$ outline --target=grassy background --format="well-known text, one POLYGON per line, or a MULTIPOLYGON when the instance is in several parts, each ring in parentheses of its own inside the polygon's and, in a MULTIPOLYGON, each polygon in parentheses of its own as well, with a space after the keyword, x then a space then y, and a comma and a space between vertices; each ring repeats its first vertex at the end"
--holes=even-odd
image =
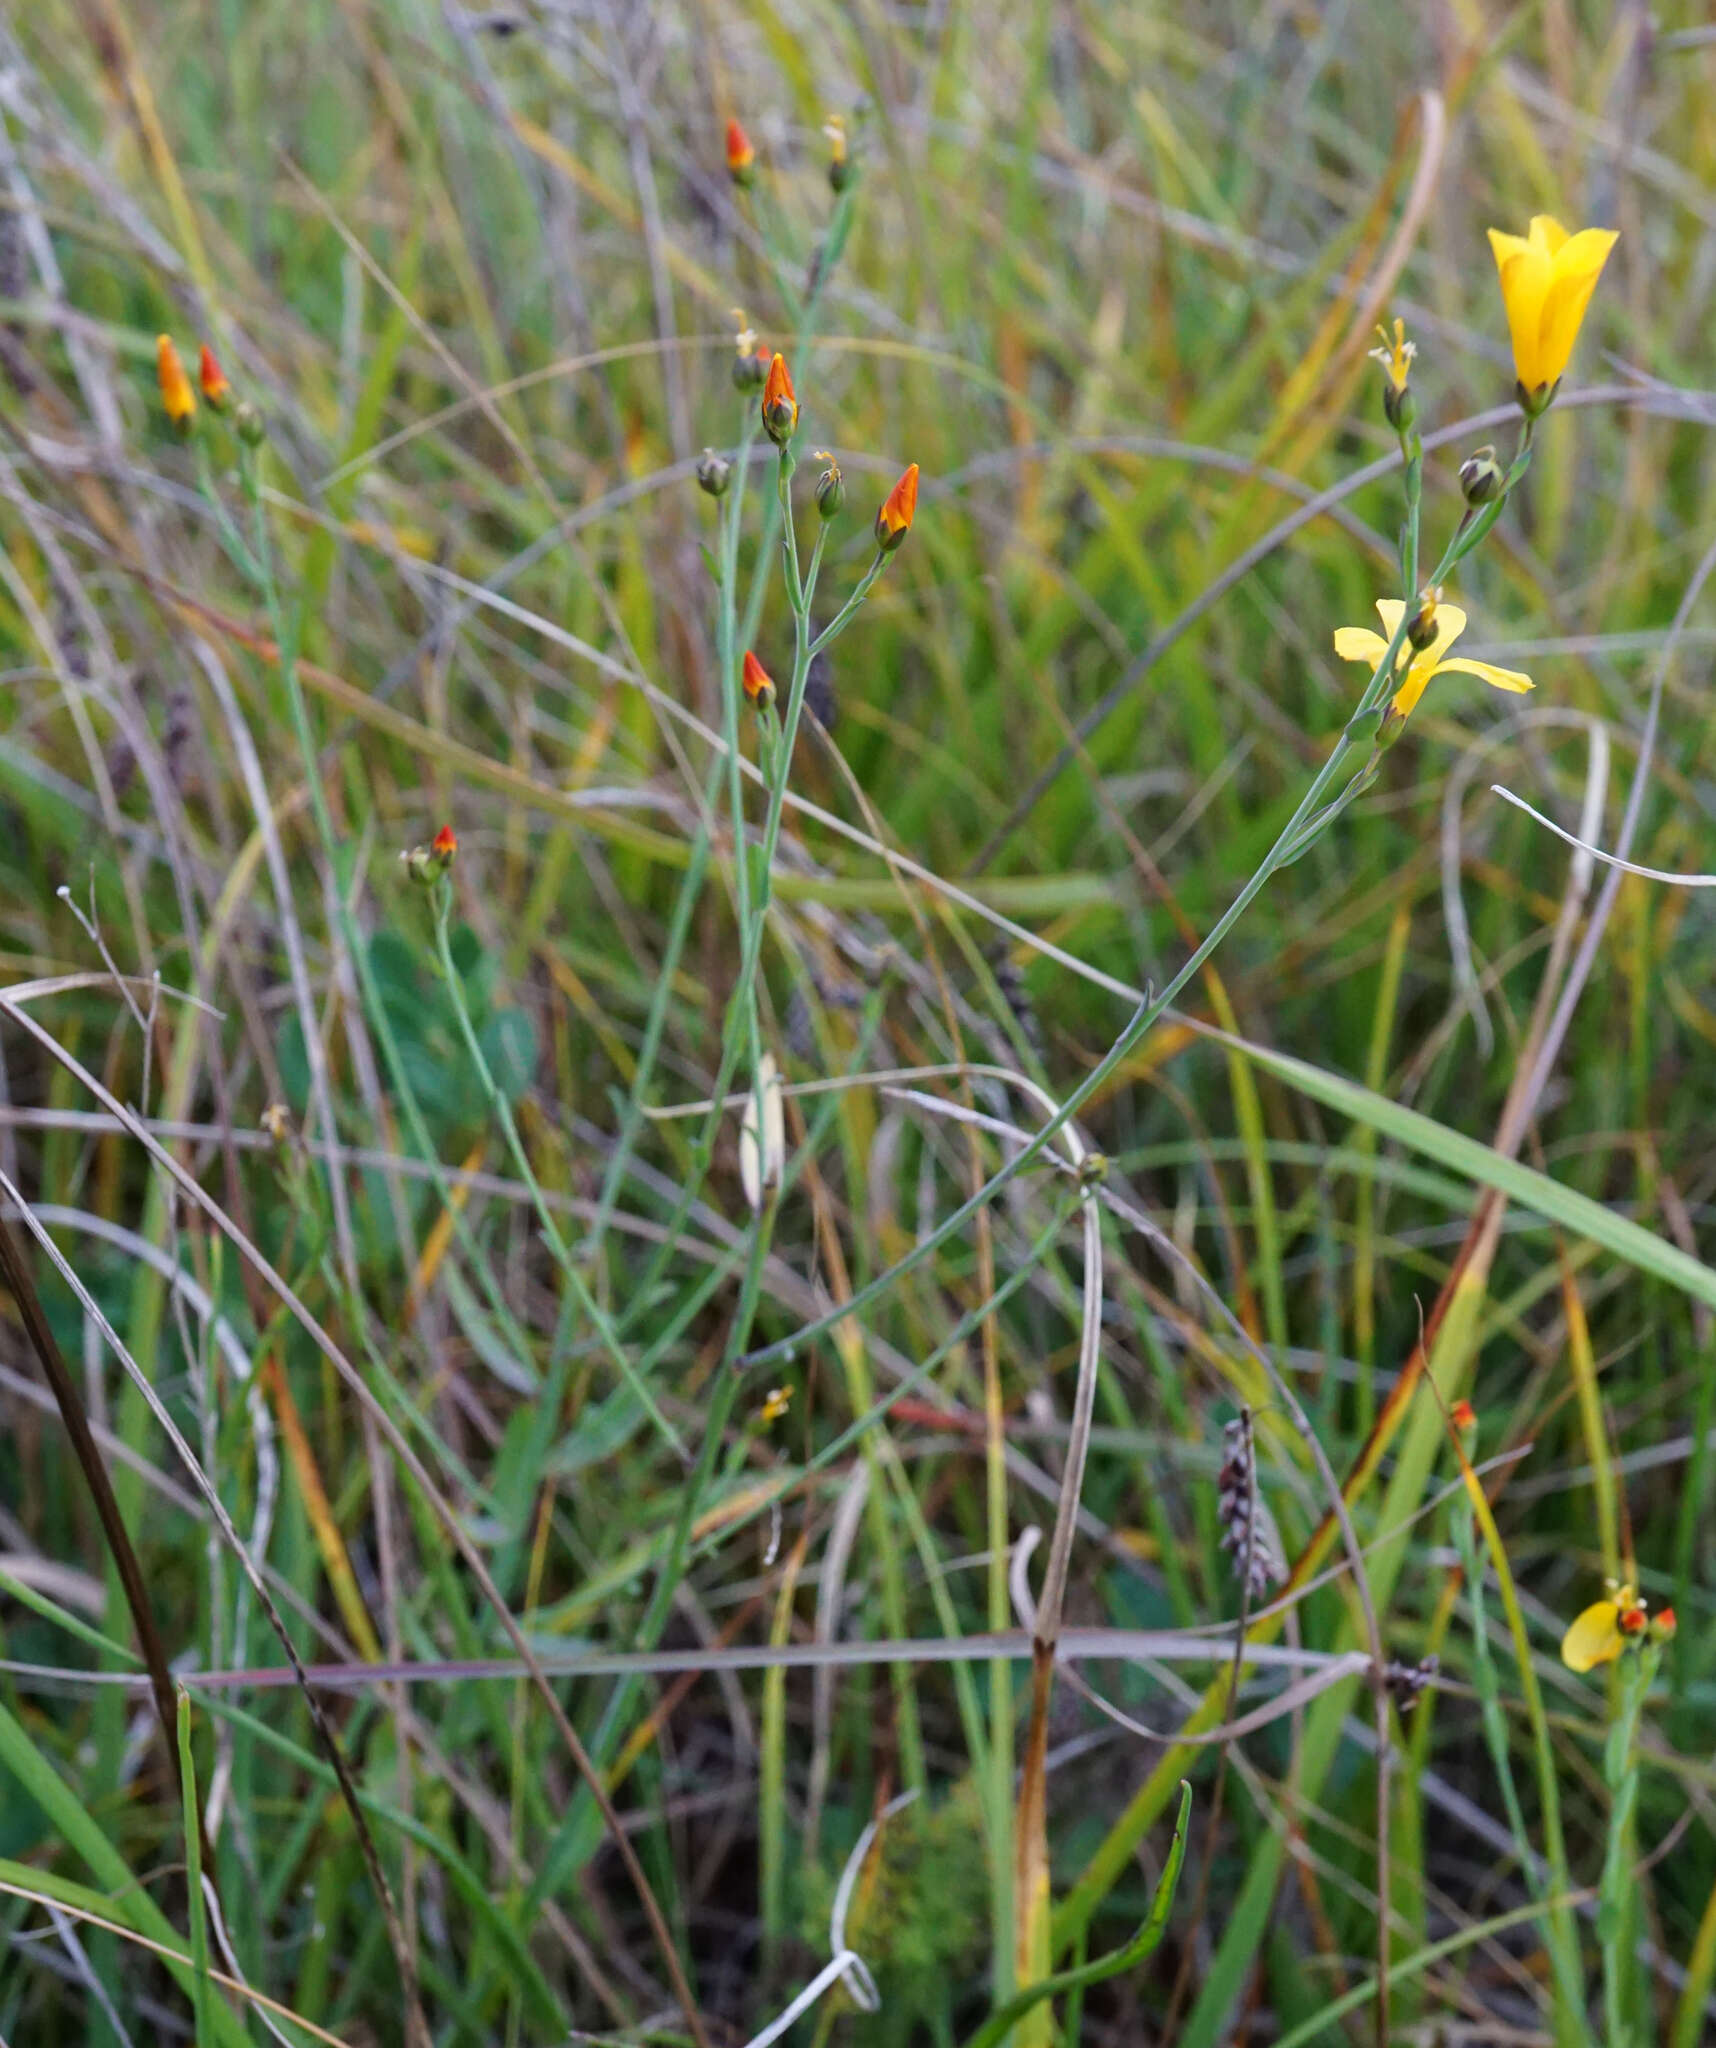
MULTIPOLYGON (((326 1694, 397 1907, 402 1965, 301 1693, 244 1681, 190 1688, 191 1790, 200 1794, 233 1963, 287 2040, 686 2038, 658 1944, 541 1698, 430 1495, 474 1546, 536 1653, 624 1650, 672 1595, 648 1682, 554 1681, 605 1775, 710 2035, 746 2040, 825 1962, 843 1860, 883 1802, 920 1792, 865 1861, 848 1926, 884 2001, 869 2020, 836 1998, 802 2040, 954 2042, 1011 1982, 1011 1774, 1025 1749, 1022 1666, 983 1657, 894 1665, 865 1641, 950 1641, 1014 1619, 1005 1546, 1053 1518, 1080 1340, 1079 1245, 1059 1188, 1030 1176, 833 1335, 739 1392, 685 1569, 663 1581, 686 1472, 545 1249, 397 854, 452 820, 453 948, 475 1027, 585 1284, 692 1452, 719 1406, 750 1225, 735 1118, 685 1216, 695 1125, 643 1118, 708 1093, 735 981, 731 819, 705 731, 721 725, 703 444, 737 438, 730 308, 794 354, 804 445, 839 451, 850 504, 823 590, 839 596, 867 562, 870 509, 908 460, 923 471, 917 528, 834 653, 792 789, 853 829, 789 811, 762 971, 765 1031, 790 1080, 970 1059, 1020 1069, 1063 1097, 1210 925, 1289 816, 1356 699, 1329 647, 1394 589, 1397 475, 1290 516, 1394 447, 1365 356, 1372 320, 1403 313, 1426 433, 1506 404, 1510 369, 1486 226, 1538 210, 1622 237, 1521 497, 1461 582, 1473 644, 1536 678, 1524 703, 1447 678, 1432 689, 1373 790, 1275 881, 1082 1120, 1178 1261, 1110 1214, 1096 1419, 1068 1623, 1207 1629, 1240 1609, 1217 1543, 1223 1426, 1258 1411, 1260 1486, 1297 1557, 1327 1506, 1318 1466, 1244 1343, 1187 1278, 1199 1270, 1287 1376, 1335 1473, 1399 1423, 1351 1489, 1390 1657, 1441 1659, 1443 1682, 1392 1733, 1386 1863, 1379 1862, 1375 1729, 1357 1681, 1185 1765, 1196 1786, 1187 1876, 1153 1961, 1091 1990, 1084 2039, 1265 2042, 1375 2037, 1378 1887, 1386 1882, 1398 2039, 1572 2040, 1472 1692, 1490 1642, 1526 1825, 1545 1852, 1558 1818, 1572 1884, 1595 1884, 1609 1829, 1602 1734, 1617 1700, 1554 1654, 1562 1625, 1628 1561, 1681 1627, 1646 1715, 1622 1988, 1639 2041, 1700 2039, 1715 1953, 1710 1309, 1715 1036, 1706 899, 1628 879, 1594 926, 1602 880, 1487 790, 1494 780, 1572 826, 1588 793, 1611 846, 1663 679, 1634 857, 1665 870, 1711 865, 1708 600, 1668 633, 1710 541, 1716 46, 1692 8, 46 0, 0 23, 0 954, 6 983, 49 983, 1 1028, 0 1170, 39 1206, 88 1299, 32 1260, 145 1567, 159 1631, 185 1678, 283 1665, 259 1601, 94 1316, 154 1385, 314 1663, 501 1661, 326 1694), (236 442, 206 420, 198 456, 167 431, 153 389, 154 334, 218 346, 265 418, 276 561, 298 630, 331 861, 257 592, 225 553, 210 495, 237 519, 236 442), (1445 1322, 1438 1376, 1468 1394, 1541 1695, 1527 1690, 1492 1587, 1476 1618, 1442 1497, 1457 1467, 1424 1390, 1393 1394, 1464 1247, 1470 1283, 1445 1322), (423 1462, 415 1478, 278 1292, 175 1190, 91 1082, 149 1121, 245 1242, 261 1248, 423 1462), (1482 1206, 1536 1003, 1576 995, 1564 1044, 1521 1096, 1519 1154, 1601 1207, 1482 1206), (830 215, 821 121, 844 111, 861 166, 813 347, 793 310, 830 215), (838 1671, 723 1665, 729 1646, 858 1646, 838 1671), (722 126, 743 115, 761 174, 740 198, 722 167, 722 126), (314 1069, 354 1150, 335 1206, 314 1069), (1305 1062, 1309 1075, 1212 1042, 1207 1025, 1305 1062)), ((208 1988, 180 1805, 128 1617, 60 1421, 10 1317, 0 1326, 0 2040, 266 2038, 208 1988)), ((801 1099, 756 1335, 784 1338, 885 1271, 1007 1156, 992 1134, 875 1085, 801 1099)), ((1173 1762, 1063 1684, 1049 1726, 1049 1841, 1061 1949, 1117 1946, 1166 1851, 1173 1762)), ((1172 1726, 1209 1666, 1097 1662, 1088 1685, 1157 1728, 1172 1726)), ((742 559, 763 593, 754 645, 783 676, 789 621, 756 473, 742 559)), ((1307 1651, 1364 1640, 1350 1572, 1295 1603, 1307 1651)), ((926 1082, 927 1094, 1031 1127, 1016 1090, 926 1082)), ((1425 474, 1429 528, 1458 513, 1459 431, 1425 474)), ((1599 1949, 1588 1892, 1574 1910, 1594 2001, 1599 1949)))

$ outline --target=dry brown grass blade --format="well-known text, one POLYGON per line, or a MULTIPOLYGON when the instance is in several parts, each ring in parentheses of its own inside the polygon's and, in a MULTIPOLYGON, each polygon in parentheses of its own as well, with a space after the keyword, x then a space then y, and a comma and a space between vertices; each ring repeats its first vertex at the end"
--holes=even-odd
MULTIPOLYGON (((0 1216, 0 1272, 52 1392, 112 1555, 148 1674, 151 1697, 161 1724, 164 1752, 175 1791, 182 1794, 176 1731, 176 1696, 167 1655, 156 1624, 141 1569, 77 1387, 46 1318, 28 1266, 5 1219, 0 1216)), ((205 1866, 212 1866, 212 1856, 205 1845, 205 1866)))
MULTIPOLYGON (((598 1771, 464 1525, 372 1389, 284 1277, 193 1176, 159 1143, 135 1114, 9 995, 0 994, 0 1010, 19 1025, 93 1097, 103 1105, 194 1205, 213 1222, 299 1324, 369 1416, 442 1525, 530 1675, 577 1770, 589 1788, 644 1909, 697 2048, 709 2048, 708 2037, 662 1910, 598 1771)), ((282 1628, 281 1633, 289 1658, 297 1656, 282 1628)))

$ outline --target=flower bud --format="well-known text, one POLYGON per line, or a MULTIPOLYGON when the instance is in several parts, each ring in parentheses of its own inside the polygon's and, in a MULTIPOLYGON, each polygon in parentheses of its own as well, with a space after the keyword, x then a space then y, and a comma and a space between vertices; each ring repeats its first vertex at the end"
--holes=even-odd
POLYGON ((902 545, 914 521, 920 468, 914 462, 904 472, 888 495, 878 513, 875 528, 876 545, 884 553, 890 553, 902 545))
POLYGON ((1642 1636, 1647 1631, 1649 1624, 1647 1614, 1642 1604, 1621 1607, 1618 1614, 1618 1626, 1623 1635, 1630 1637, 1642 1636))
POLYGON ((731 476, 731 462, 713 449, 706 447, 698 461, 695 474, 700 488, 712 498, 719 499, 727 492, 731 476))
POLYGON ((1463 1433, 1475 1429, 1477 1422, 1476 1410, 1469 1399, 1462 1398, 1453 1405, 1450 1411, 1450 1420, 1454 1428, 1463 1433))
POLYGON ((815 459, 826 464, 817 478, 814 492, 815 502, 819 513, 825 521, 832 520, 841 510, 845 501, 845 492, 843 474, 837 461, 829 450, 816 451, 815 459))
POLYGON ((755 150, 744 128, 737 118, 730 118, 726 130, 726 159, 729 175, 733 183, 742 189, 747 187, 753 182, 755 171, 755 150))
POLYGON ((1398 317, 1394 320, 1392 335, 1387 327, 1379 325, 1377 331, 1383 345, 1369 352, 1371 358, 1381 364, 1384 374, 1384 410, 1390 423, 1403 435, 1412 425, 1416 417, 1416 403, 1409 386, 1411 365, 1416 353, 1416 345, 1406 338, 1404 321, 1398 317))
POLYGON ((195 396, 182 360, 171 337, 163 333, 157 339, 157 365, 159 390, 164 410, 173 428, 183 437, 188 437, 194 427, 196 411, 195 396))
POLYGON ((842 117, 831 113, 824 125, 823 132, 829 143, 827 175, 831 190, 837 195, 845 191, 855 175, 855 166, 849 154, 845 123, 842 117))
POLYGON ((732 366, 732 379, 736 388, 743 392, 755 390, 766 381, 771 359, 770 352, 765 349, 742 348, 735 355, 732 366))
POLYGON ((747 650, 742 662, 742 685, 745 693, 760 713, 773 705, 775 698, 775 686, 753 651, 747 650))
POLYGON ((783 356, 776 351, 770 363, 764 387, 761 409, 762 422, 771 439, 782 447, 790 440, 798 424, 799 406, 789 371, 783 356))
POLYGON ((786 1415, 790 1407, 791 1389, 786 1386, 777 1386, 768 1390, 759 1412, 760 1421, 765 1425, 771 1424, 786 1415))
POLYGON ((1478 449, 1461 464, 1458 474, 1462 493, 1468 506, 1477 507, 1493 499, 1502 487, 1504 475, 1493 445, 1486 444, 1478 449))
POLYGON ((418 845, 400 855, 411 882, 423 887, 429 887, 448 871, 458 853, 458 841, 451 825, 442 825, 429 847, 418 845))
POLYGON ((1649 1627, 1649 1633, 1652 1640, 1659 1643, 1671 1641, 1677 1633, 1677 1620, 1673 1607, 1666 1607, 1653 1618, 1649 1627))
POLYGON ((214 411, 224 413, 231 403, 231 386, 209 345, 205 342, 201 345, 199 364, 199 380, 203 396, 214 411))
POLYGON ((1374 745, 1379 751, 1388 749, 1397 741, 1407 722, 1408 713, 1399 709, 1397 699, 1392 698, 1383 706, 1377 718, 1374 736, 1374 745))
POLYGON ((256 406, 244 399, 236 407, 234 415, 235 429, 242 443, 253 449, 259 447, 266 438, 266 426, 262 415, 256 406))
POLYGON ((1437 608, 1441 595, 1441 589, 1427 589, 1420 592, 1416 609, 1407 623, 1406 640, 1415 652, 1422 652, 1435 641, 1437 630, 1437 608))

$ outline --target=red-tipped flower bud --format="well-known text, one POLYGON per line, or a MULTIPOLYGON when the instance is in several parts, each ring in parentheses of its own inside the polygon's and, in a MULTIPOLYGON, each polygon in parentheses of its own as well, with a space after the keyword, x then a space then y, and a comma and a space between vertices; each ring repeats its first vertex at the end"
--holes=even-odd
POLYGON ((747 650, 742 662, 742 684, 746 695, 760 711, 772 705, 775 697, 775 686, 753 651, 747 650))
POLYGON ((730 118, 726 130, 726 161, 730 177, 737 186, 746 187, 753 181, 755 166, 755 150, 744 128, 737 118, 730 118))
POLYGON ((199 382, 204 397, 214 411, 225 413, 231 400, 231 386, 209 345, 203 342, 200 349, 199 382))
POLYGON ((158 383, 163 407, 172 426, 183 436, 188 436, 194 425, 196 410, 195 396, 181 357, 171 337, 162 333, 157 340, 158 383))
POLYGON ((876 520, 875 535, 878 548, 885 553, 892 552, 902 544, 910 530, 915 516, 920 467, 914 462, 906 470, 883 502, 876 520))
POLYGON ((1456 1430, 1463 1432, 1476 1428, 1477 1414, 1471 1400, 1462 1398, 1455 1403, 1450 1411, 1450 1420, 1456 1430))
POLYGON ((765 382, 761 408, 762 421, 766 431, 777 444, 783 446, 790 440, 797 426, 799 415, 799 404, 784 357, 778 352, 772 356, 765 382))

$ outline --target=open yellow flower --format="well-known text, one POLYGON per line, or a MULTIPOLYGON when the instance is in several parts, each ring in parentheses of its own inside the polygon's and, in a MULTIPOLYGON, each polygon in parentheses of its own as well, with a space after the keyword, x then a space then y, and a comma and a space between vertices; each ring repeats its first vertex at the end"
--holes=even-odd
POLYGON ((1497 262, 1522 404, 1532 414, 1543 410, 1564 373, 1596 283, 1618 236, 1613 230, 1587 229, 1571 235, 1552 217, 1540 215, 1532 218, 1526 237, 1489 229, 1489 239, 1497 262))
POLYGON ((1610 1596, 1585 1608, 1568 1627, 1561 1646, 1562 1661, 1574 1672, 1584 1673, 1618 1658, 1629 1643, 1642 1635, 1646 1627, 1645 1605, 1632 1585, 1610 1582, 1610 1596))
MULTIPOLYGON (((1448 656, 1447 651, 1467 626, 1467 613, 1456 605, 1440 603, 1434 609, 1434 638, 1419 652, 1403 647, 1410 662, 1391 702, 1391 712, 1401 720, 1410 715, 1430 681, 1439 673, 1452 672, 1474 675, 1498 689, 1513 693, 1526 693, 1535 686, 1527 675, 1474 659, 1448 656)), ((1334 646, 1337 657, 1377 667, 1401 623, 1406 608, 1400 599, 1382 599, 1375 606, 1387 632, 1382 635, 1368 628, 1346 627, 1335 631, 1334 646)))

